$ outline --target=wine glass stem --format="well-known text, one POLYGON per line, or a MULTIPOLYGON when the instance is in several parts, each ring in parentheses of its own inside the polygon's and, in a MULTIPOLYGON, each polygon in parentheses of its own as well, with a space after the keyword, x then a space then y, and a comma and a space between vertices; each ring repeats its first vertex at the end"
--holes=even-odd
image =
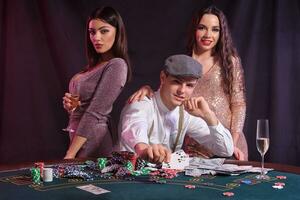
POLYGON ((262 164, 261 169, 261 173, 262 177, 264 174, 264 154, 262 154, 262 161, 261 166, 262 164))

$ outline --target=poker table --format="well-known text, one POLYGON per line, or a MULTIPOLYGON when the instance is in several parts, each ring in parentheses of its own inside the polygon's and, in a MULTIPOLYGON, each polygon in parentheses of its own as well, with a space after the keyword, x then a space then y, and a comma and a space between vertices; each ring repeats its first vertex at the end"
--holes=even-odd
MULTIPOLYGON (((114 199, 119 200, 152 199, 170 199, 174 200, 178 199, 182 200, 189 199, 224 199, 228 198, 233 199, 247 199, 251 200, 264 199, 280 200, 287 199, 300 199, 300 167, 277 164, 266 163, 266 167, 276 169, 267 174, 272 178, 267 181, 259 181, 254 178, 256 174, 248 173, 236 176, 216 175, 217 176, 207 175, 203 175, 199 177, 190 177, 180 173, 177 177, 156 182, 150 181, 148 175, 122 178, 99 178, 91 180, 55 178, 53 182, 38 184, 40 185, 33 184, 30 177, 30 168, 34 165, 31 163, 16 165, 0 165, 0 199, 70 199, 74 200, 81 199, 114 199), (82 190, 78 189, 77 186, 87 185, 91 184, 111 192, 98 195, 82 190), (272 187, 276 182, 285 183, 284 189, 277 189, 272 187), (223 192, 233 192, 235 196, 224 196, 223 192), (285 177, 287 179, 278 179, 278 176, 285 177), (191 184, 196 188, 188 188, 191 184)), ((82 160, 63 161, 45 162, 46 167, 55 164, 79 164, 83 162, 82 160)), ((244 165, 260 166, 260 162, 246 162, 227 160, 226 163, 244 165)))

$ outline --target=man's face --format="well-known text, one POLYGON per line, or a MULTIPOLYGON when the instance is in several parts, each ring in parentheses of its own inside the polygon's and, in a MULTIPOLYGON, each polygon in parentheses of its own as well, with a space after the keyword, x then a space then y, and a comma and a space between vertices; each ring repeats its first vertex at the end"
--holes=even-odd
POLYGON ((182 105, 182 103, 186 100, 190 98, 197 83, 197 79, 190 77, 189 79, 189 77, 182 79, 169 75, 168 76, 162 71, 160 75, 161 86, 160 87, 160 94, 163 102, 167 107, 170 111, 174 109, 178 106, 182 105))

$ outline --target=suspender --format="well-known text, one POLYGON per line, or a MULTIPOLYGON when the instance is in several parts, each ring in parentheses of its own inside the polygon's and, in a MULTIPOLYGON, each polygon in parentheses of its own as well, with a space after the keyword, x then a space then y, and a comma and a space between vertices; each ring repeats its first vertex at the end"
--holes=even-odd
MULTIPOLYGON (((182 133, 182 130, 184 118, 184 110, 183 106, 180 106, 179 109, 179 115, 178 130, 174 146, 173 147, 172 152, 174 152, 178 144, 179 139, 182 133)), ((154 126, 154 120, 153 120, 148 134, 148 137, 149 141, 152 134, 154 126)))

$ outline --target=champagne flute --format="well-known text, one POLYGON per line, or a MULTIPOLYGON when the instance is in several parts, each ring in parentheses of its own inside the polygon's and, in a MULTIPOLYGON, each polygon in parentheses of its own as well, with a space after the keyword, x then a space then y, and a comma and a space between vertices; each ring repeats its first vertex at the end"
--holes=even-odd
MULTIPOLYGON (((71 113, 75 111, 75 110, 79 105, 80 104, 79 101, 80 103, 79 99, 79 95, 77 94, 71 94, 70 101, 71 99, 71 107, 70 111, 71 113)), ((69 126, 71 125, 69 125, 65 128, 61 130, 71 133, 75 132, 76 131, 69 126)))
POLYGON ((268 151, 269 145, 269 123, 268 119, 258 119, 257 122, 256 139, 256 143, 257 149, 261 155, 262 159, 261 164, 261 174, 256 176, 257 179, 261 179, 266 180, 271 178, 265 174, 264 169, 264 156, 267 151, 268 151))

